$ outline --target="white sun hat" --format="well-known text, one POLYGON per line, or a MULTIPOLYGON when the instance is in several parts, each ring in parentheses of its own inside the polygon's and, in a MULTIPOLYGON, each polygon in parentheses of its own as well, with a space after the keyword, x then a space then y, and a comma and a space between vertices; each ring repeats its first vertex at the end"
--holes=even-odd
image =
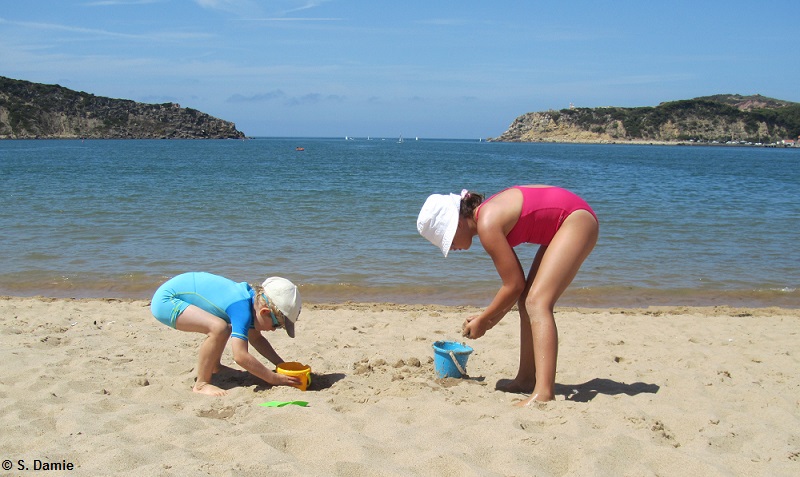
POLYGON ((295 330, 294 325, 300 313, 302 305, 302 301, 296 286, 290 281, 284 278, 278 277, 269 277, 263 282, 262 287, 266 295, 278 309, 286 318, 284 325, 287 333, 291 338, 295 338, 295 330))
POLYGON ((436 246, 440 248, 446 258, 449 251, 458 226, 461 198, 459 194, 433 194, 427 198, 419 214, 417 221, 418 232, 436 246))

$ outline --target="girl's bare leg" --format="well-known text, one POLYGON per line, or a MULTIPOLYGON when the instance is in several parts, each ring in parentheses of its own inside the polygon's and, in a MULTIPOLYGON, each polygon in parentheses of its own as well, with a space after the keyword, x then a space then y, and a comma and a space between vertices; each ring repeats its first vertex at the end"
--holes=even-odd
POLYGON ((208 335, 201 345, 198 353, 197 376, 193 391, 198 393, 215 396, 221 396, 228 393, 224 390, 210 383, 212 374, 219 369, 221 357, 231 332, 230 325, 220 318, 209 313, 191 304, 176 320, 176 329, 183 331, 196 332, 208 335))
POLYGON ((587 211, 580 210, 573 213, 566 219, 543 254, 525 301, 525 307, 530 317, 532 335, 535 384, 531 397, 519 405, 528 405, 534 401, 549 401, 555 398, 554 390, 558 349, 558 336, 553 311, 556 302, 573 280, 582 264, 594 247, 598 237, 599 229, 596 219, 587 211))

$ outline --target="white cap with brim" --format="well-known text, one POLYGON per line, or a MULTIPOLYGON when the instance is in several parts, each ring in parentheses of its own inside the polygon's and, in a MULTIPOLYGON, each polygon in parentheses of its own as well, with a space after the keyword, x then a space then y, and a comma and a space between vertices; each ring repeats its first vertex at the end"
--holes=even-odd
POLYGON ((458 194, 433 194, 428 197, 421 210, 417 220, 417 227, 420 234, 440 249, 446 258, 449 251, 458 226, 461 198, 458 194))
POLYGON ((302 305, 302 301, 296 286, 290 281, 284 278, 278 277, 269 277, 262 284, 265 293, 278 309, 286 318, 284 325, 287 333, 291 338, 295 338, 295 323, 300 313, 302 305))

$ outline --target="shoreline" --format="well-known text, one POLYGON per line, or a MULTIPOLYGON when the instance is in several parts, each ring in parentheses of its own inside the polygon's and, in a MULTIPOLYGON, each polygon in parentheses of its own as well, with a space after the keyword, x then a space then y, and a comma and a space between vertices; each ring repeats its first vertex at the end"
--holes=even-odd
MULTIPOLYGON (((753 308, 777 307, 791 309, 800 309, 800 292, 795 288, 748 290, 714 289, 661 289, 621 286, 607 287, 569 287, 556 305, 560 307, 609 308, 645 308, 655 306, 679 306, 698 307, 721 306, 753 308)), ((362 286, 345 284, 331 285, 310 285, 299 282, 300 291, 305 301, 317 303, 393 303, 403 305, 432 305, 485 307, 490 303, 496 289, 490 286, 467 290, 456 287, 429 287, 425 286, 387 287, 362 286)), ((44 297, 60 299, 105 299, 148 300, 164 279, 123 283, 98 282, 96 287, 88 287, 69 280, 36 285, 30 282, 17 287, 0 285, 0 297, 44 297)))
MULTIPOLYGON (((534 140, 499 140, 495 138, 487 137, 476 141, 471 138, 422 138, 418 141, 432 141, 445 142, 449 141, 468 142, 508 143, 545 144, 562 144, 573 145, 577 144, 604 145, 626 145, 683 146, 734 147, 757 148, 800 149, 800 146, 775 143, 750 144, 694 141, 680 140, 670 141, 658 140, 620 139, 572 140, 560 138, 546 138, 534 140)), ((243 138, 215 137, 216 138, 194 137, 181 138, 171 137, 130 138, 110 137, 29 137, 21 138, 0 136, 0 141, 4 142, 21 141, 151 141, 229 141, 256 140, 291 140, 295 141, 332 140, 337 140, 341 138, 334 136, 309 137, 299 136, 295 137, 271 136, 247 136, 243 138)), ((375 138, 368 140, 378 142, 396 139, 387 137, 385 138, 375 138)), ((350 139, 360 141, 369 141, 362 137, 350 139)))

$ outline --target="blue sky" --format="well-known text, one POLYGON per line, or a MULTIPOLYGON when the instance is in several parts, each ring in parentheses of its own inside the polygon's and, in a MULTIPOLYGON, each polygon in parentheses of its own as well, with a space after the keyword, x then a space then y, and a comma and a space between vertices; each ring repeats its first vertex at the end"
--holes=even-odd
POLYGON ((680 1, 619 0, 613 1, 335 0, 0 0, 0 76, 62 86, 98 95, 152 103, 175 102, 233 122, 248 136, 314 136, 482 138, 500 135, 516 117, 527 112, 578 106, 655 106, 661 102, 721 93, 758 94, 800 103, 800 5, 793 1, 680 1))

